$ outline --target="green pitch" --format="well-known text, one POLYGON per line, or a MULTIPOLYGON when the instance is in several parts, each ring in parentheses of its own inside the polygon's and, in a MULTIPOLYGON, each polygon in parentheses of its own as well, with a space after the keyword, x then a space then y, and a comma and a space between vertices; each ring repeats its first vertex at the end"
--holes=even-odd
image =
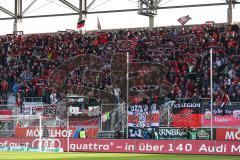
POLYGON ((240 160, 240 156, 215 156, 195 155, 181 155, 151 154, 138 154, 118 153, 67 153, 43 153, 23 152, 0 152, 0 160, 240 160))

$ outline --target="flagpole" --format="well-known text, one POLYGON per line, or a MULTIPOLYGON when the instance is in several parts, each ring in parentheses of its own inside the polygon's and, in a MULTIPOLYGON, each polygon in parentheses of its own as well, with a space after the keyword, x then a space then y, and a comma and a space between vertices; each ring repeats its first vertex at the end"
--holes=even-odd
POLYGON ((40 135, 39 133, 39 138, 38 151, 39 149, 41 153, 42 151, 42 138, 43 134, 42 129, 42 117, 43 116, 39 115, 39 120, 40 126, 39 124, 39 129, 40 135))
POLYGON ((98 31, 101 31, 101 26, 100 21, 98 15, 97 18, 97 25, 98 31))
POLYGON ((213 70, 212 61, 212 52, 213 52, 211 47, 210 52, 210 100, 211 114, 211 140, 213 140, 213 77, 212 68, 213 70))
MULTIPOLYGON (((82 13, 83 15, 82 9, 83 5, 82 7, 82 0, 79 0, 79 16, 78 21, 81 21, 82 19, 82 13)), ((82 30, 79 30, 80 33, 82 33, 82 30)))
POLYGON ((69 147, 70 143, 69 139, 70 139, 69 124, 69 117, 67 113, 67 124, 66 122, 67 128, 67 132, 68 130, 67 135, 67 144, 68 148, 67 146, 67 152, 69 152, 69 147))
POLYGON ((127 135, 126 136, 128 140, 128 114, 129 100, 129 52, 127 52, 127 71, 126 76, 127 80, 126 84, 127 82, 126 87, 127 87, 126 91, 128 92, 126 94, 127 98, 126 96, 127 105, 126 110, 127 108, 127 122, 126 127, 127 125, 126 129, 127 127, 127 135))

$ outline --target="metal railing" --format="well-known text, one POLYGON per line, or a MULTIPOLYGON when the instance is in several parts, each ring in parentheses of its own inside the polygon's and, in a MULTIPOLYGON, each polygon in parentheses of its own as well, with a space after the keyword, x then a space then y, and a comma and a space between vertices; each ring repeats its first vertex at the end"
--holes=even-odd
POLYGON ((22 101, 23 99, 23 103, 34 103, 43 102, 43 98, 41 97, 23 97, 22 101))

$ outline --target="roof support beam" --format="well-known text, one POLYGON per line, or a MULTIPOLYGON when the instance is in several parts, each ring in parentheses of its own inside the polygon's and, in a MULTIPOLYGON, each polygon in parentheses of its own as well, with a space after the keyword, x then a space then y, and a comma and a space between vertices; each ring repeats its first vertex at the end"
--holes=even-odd
POLYGON ((156 3, 160 4, 162 0, 158 0, 158 2, 156 3))
POLYGON ((22 13, 24 15, 32 6, 37 0, 33 0, 24 10, 22 13))
POLYGON ((78 8, 69 2, 65 0, 58 0, 70 8, 78 13, 79 13, 79 8, 78 8))
POLYGON ((13 18, 14 18, 13 32, 17 32, 18 30, 18 20, 21 20, 22 18, 22 0, 15 0, 15 10, 14 14, 15 14, 13 18))
POLYGON ((96 2, 96 0, 92 0, 92 2, 87 6, 86 10, 89 10, 92 5, 96 2))
POLYGON ((238 2, 235 0, 226 0, 227 5, 228 3, 227 16, 227 22, 228 24, 232 24, 232 11, 235 6, 235 4, 238 2))
MULTIPOLYGON (((158 7, 159 10, 164 9, 171 9, 182 8, 186 8, 203 7, 216 6, 220 6, 227 5, 227 3, 212 3, 210 4, 202 4, 190 5, 174 6, 158 7)), ((28 16, 24 16, 22 17, 23 19, 28 18, 34 18, 49 17, 66 16, 79 15, 79 13, 65 13, 63 14, 54 14, 40 15, 28 16)), ((137 11, 140 9, 124 9, 122 10, 115 10, 101 11, 85 12, 82 13, 86 14, 97 14, 106 13, 129 12, 137 11)), ((15 19, 12 17, 9 17, 5 18, 0 18, 0 20, 6 20, 15 19)), ((236 2, 235 4, 240 4, 240 2, 236 2)))
POLYGON ((0 7, 0 11, 1 11, 11 16, 12 17, 16 16, 13 14, 15 13, 13 13, 10 11, 1 6, 0 7))

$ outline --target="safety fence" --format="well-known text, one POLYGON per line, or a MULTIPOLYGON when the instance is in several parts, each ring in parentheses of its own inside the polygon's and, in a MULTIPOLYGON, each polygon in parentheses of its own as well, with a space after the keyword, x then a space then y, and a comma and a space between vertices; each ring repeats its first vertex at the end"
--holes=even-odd
POLYGON ((240 141, 220 141, 212 140, 214 141, 201 140, 203 141, 197 140, 143 140, 109 139, 82 139, 50 138, 45 138, 41 139, 33 138, 0 138, 0 151, 27 151, 50 152, 116 152, 123 153, 127 152, 130 153, 154 153, 177 154, 202 154, 225 155, 240 155, 240 141))
POLYGON ((42 105, 35 106, 32 104, 22 107, 21 110, 25 115, 10 115, 0 116, 0 137, 31 138, 45 137, 50 138, 80 138, 80 132, 85 131, 85 137, 91 139, 99 139, 97 138, 108 139, 120 138, 129 139, 190 139, 187 133, 192 133, 196 134, 196 140, 239 140, 240 138, 238 129, 240 126, 240 103, 230 103, 225 105, 224 108, 219 104, 214 104, 212 109, 208 100, 196 101, 184 99, 182 100, 168 101, 161 104, 154 103, 136 104, 127 105, 123 103, 117 105, 113 104, 105 104, 88 107, 88 110, 81 109, 81 106, 67 106, 62 104, 54 105, 42 105), (47 135, 44 135, 44 130, 47 130, 47 135), (223 110, 225 111, 223 115, 223 110))

